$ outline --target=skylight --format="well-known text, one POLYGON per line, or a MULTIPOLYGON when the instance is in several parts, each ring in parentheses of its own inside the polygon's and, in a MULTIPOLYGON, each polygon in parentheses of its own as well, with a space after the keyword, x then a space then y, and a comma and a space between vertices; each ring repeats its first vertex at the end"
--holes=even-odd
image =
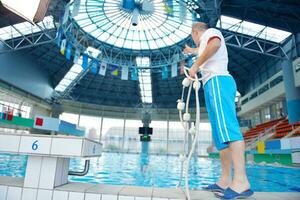
MULTIPOLYGON (((82 66, 78 64, 74 64, 64 77, 59 83, 56 87, 55 90, 59 92, 64 92, 65 90, 79 74, 83 71, 82 66)), ((79 60, 79 63, 82 62, 82 56, 79 60)))
MULTIPOLYGON (((78 59, 78 63, 75 63, 56 87, 55 90, 56 91, 60 92, 64 92, 67 87, 78 77, 83 70, 82 65, 81 67, 82 61, 82 56, 78 59)), ((92 47, 88 47, 85 52, 89 54, 89 56, 94 57, 99 57, 97 56, 101 53, 99 50, 92 47)), ((89 59, 88 58, 89 62, 91 61, 90 57, 89 59)))
POLYGON ((251 36, 253 36, 278 43, 280 43, 285 40, 285 39, 291 35, 291 33, 286 31, 281 30, 258 24, 234 18, 222 15, 221 18, 221 24, 219 19, 217 26, 219 28, 225 29, 243 34, 251 36))
MULTIPOLYGON (((139 84, 140 90, 140 94, 142 98, 142 102, 151 104, 152 102, 152 89, 151 78, 151 74, 150 69, 140 69, 139 71, 138 69, 139 84)), ((137 57, 136 59, 137 67, 142 68, 146 68, 150 66, 150 61, 149 57, 137 57)))
POLYGON ((6 40, 19 37, 23 35, 28 35, 34 33, 40 32, 44 30, 55 28, 54 21, 52 16, 46 16, 43 20, 43 21, 36 24, 32 24, 28 22, 24 22, 13 25, 11 25, 6 27, 0 28, 0 39, 5 40, 6 40))
POLYGON ((124 10, 120 6, 121 0, 81 0, 81 3, 78 16, 74 17, 76 22, 84 31, 100 41, 105 42, 114 46, 122 48, 140 50, 157 49, 173 45, 188 37, 190 34, 192 23, 192 14, 187 10, 183 11, 183 7, 176 1, 173 1, 173 7, 172 11, 173 16, 169 16, 164 7, 164 2, 161 0, 155 0, 149 1, 154 8, 154 11, 149 14, 141 12, 139 16, 139 22, 137 26, 132 26, 131 20, 132 18, 132 13, 124 10), (181 16, 185 13, 184 21, 181 16))

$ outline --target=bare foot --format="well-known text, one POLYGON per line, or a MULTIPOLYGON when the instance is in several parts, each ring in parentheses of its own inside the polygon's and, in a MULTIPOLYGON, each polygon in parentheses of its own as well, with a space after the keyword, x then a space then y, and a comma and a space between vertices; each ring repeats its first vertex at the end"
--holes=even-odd
POLYGON ((231 181, 232 180, 228 179, 221 178, 216 184, 223 189, 227 189, 225 188, 229 187, 230 183, 231 185, 231 181))
POLYGON ((229 186, 231 189, 238 193, 241 193, 249 189, 250 189, 250 185, 246 177, 245 179, 241 180, 236 180, 234 179, 232 183, 229 186))

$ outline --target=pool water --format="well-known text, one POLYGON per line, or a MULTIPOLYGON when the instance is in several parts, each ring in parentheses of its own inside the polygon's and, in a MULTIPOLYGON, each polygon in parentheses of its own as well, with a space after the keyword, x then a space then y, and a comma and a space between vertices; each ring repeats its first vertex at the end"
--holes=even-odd
MULTIPOLYGON (((118 185, 124 185, 164 187, 175 187, 179 179, 180 167, 180 162, 177 156, 138 154, 103 153, 102 157, 91 159, 91 166, 88 174, 83 177, 69 176, 70 181, 93 183, 98 183, 118 185)), ((276 192, 300 192, 300 169, 268 166, 247 165, 247 172, 253 191, 276 192)), ((220 174, 220 161, 216 159, 202 158, 194 158, 191 163, 189 184, 191 189, 200 189, 204 186, 216 182, 220 174)), ((15 155, 0 154, 0 175, 7 176, 23 177, 25 172, 27 157, 15 155)), ((84 165, 84 160, 76 159, 71 159, 70 169, 81 171, 84 165)))

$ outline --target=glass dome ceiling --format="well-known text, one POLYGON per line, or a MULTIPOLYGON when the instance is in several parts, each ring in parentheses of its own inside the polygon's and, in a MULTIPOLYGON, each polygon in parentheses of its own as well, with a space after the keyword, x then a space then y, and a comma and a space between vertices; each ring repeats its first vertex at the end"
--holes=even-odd
MULTIPOLYGON (((149 1, 153 9, 151 12, 146 12, 139 8, 139 22, 137 26, 133 26, 131 21, 133 16, 132 10, 127 10, 122 7, 123 0, 81 0, 79 14, 74 18, 76 22, 84 31, 100 41, 121 48, 137 50, 152 50, 171 46, 185 39, 190 35, 192 23, 192 14, 175 0, 172 1, 172 14, 166 6, 169 0, 155 0, 149 1)), ((135 0, 135 4, 142 4, 144 0, 135 0)))

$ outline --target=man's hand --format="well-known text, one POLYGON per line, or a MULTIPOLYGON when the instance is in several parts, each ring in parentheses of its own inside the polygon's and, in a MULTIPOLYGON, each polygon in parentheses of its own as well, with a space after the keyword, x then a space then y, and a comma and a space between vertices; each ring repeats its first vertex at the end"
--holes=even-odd
POLYGON ((199 69, 199 67, 198 66, 194 64, 189 70, 189 74, 193 79, 197 73, 199 69))
POLYGON ((183 49, 184 54, 188 54, 193 53, 193 52, 192 48, 187 45, 185 45, 184 51, 183 49))

